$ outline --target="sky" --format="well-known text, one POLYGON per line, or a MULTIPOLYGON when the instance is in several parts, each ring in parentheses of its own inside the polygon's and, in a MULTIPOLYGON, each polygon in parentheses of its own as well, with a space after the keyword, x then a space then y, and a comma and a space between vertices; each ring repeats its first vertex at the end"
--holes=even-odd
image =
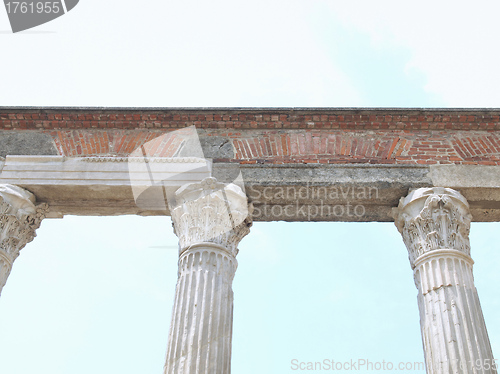
MULTIPOLYGON (((49 23, 12 35, 5 10, 0 9, 0 106, 193 107, 497 107, 500 100, 499 48, 500 24, 497 20, 500 3, 489 1, 464 2, 460 1, 281 1, 113 1, 82 0, 71 12, 49 23)), ((22 250, 0 298, 0 373, 13 374, 150 374, 162 373, 177 273, 177 243, 169 217, 68 217, 44 220, 35 239, 22 250)), ((239 265, 233 286, 235 292, 232 371, 236 374, 293 374, 292 360, 303 362, 331 359, 338 361, 365 359, 375 362, 424 362, 415 287, 405 247, 395 226, 390 223, 256 223, 240 244, 239 265)), ((494 354, 500 353, 499 280, 498 223, 472 223, 471 240, 475 279, 494 354)))

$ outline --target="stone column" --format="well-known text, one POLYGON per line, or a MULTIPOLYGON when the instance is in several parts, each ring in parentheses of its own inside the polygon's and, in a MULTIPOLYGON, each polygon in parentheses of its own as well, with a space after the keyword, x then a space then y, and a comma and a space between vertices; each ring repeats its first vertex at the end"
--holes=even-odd
POLYGON ((20 251, 25 245, 33 240, 36 235, 35 230, 39 227, 41 222, 48 210, 47 204, 34 205, 35 201, 35 196, 29 192, 17 186, 9 185, 0 185, 0 294, 4 286, 11 271, 14 261, 19 255, 20 251))
POLYGON ((470 256, 469 233, 471 218, 467 201, 459 192, 448 188, 418 188, 401 200, 394 212, 395 222, 407 248, 416 286, 418 290, 418 302, 420 313, 420 321, 427 371, 432 374, 469 373, 496 373, 492 352, 477 292, 473 280, 473 261, 470 256))
POLYGON ((251 223, 251 208, 248 204, 247 197, 239 187, 233 184, 226 185, 219 183, 213 178, 208 178, 199 183, 194 183, 181 188, 176 192, 175 203, 169 203, 175 233, 179 238, 179 271, 169 337, 166 362, 164 370, 164 374, 230 374, 233 309, 233 299, 232 282, 237 266, 236 256, 238 252, 237 246, 242 238, 248 234, 251 223))

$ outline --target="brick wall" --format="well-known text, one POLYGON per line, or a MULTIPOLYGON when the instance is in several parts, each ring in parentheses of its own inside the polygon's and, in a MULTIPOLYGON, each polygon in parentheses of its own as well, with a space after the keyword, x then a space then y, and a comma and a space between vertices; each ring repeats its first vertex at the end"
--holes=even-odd
POLYGON ((40 109, 0 108, 0 133, 25 132, 38 132, 50 135, 59 154, 69 156, 128 155, 142 145, 149 156, 173 156, 181 145, 172 131, 195 125, 201 137, 223 137, 232 145, 233 157, 215 160, 245 163, 366 163, 389 164, 467 164, 500 165, 500 110, 484 110, 344 109, 174 109, 170 110, 148 109, 40 109))

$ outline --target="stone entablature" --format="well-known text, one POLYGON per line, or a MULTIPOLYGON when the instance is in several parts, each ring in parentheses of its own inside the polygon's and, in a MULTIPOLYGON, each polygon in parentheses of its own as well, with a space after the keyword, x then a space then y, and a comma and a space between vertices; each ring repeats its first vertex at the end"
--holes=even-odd
POLYGON ((49 203, 51 218, 67 215, 122 215, 127 214, 150 215, 170 215, 166 202, 159 204, 139 203, 136 199, 137 192, 155 184, 163 198, 160 186, 174 190, 185 184, 202 180, 217 173, 223 176, 235 176, 235 170, 240 173, 247 195, 255 207, 253 217, 255 221, 323 221, 386 222, 393 221, 391 210, 410 188, 446 186, 459 190, 467 198, 474 221, 500 221, 500 166, 458 165, 334 165, 316 164, 256 165, 213 164, 209 160, 190 157, 164 158, 149 158, 150 163, 144 164, 144 158, 132 157, 7 156, 4 161, 0 160, 0 184, 15 184, 34 193, 39 201, 49 203), (131 181, 131 170, 135 176, 131 181))

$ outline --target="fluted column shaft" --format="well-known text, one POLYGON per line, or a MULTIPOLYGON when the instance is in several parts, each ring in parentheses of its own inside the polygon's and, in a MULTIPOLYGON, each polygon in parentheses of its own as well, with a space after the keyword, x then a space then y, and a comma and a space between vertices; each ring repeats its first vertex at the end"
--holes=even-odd
POLYGON ((6 283, 14 262, 19 255, 20 251, 27 243, 32 241, 36 235, 35 230, 39 227, 41 222, 48 210, 47 204, 34 205, 35 199, 34 195, 27 191, 17 186, 9 185, 0 185, 0 295, 6 283))
POLYGON ((236 259, 220 248, 204 244, 193 248, 182 255, 179 262, 179 276, 174 304, 167 356, 168 369, 165 373, 230 373, 230 367, 232 330, 232 311, 233 299, 232 282, 237 266, 236 259))
POLYGON ((236 256, 238 243, 249 231, 251 220, 246 197, 236 185, 225 186, 216 182, 212 177, 178 191, 171 212, 175 231, 179 238, 180 257, 178 279, 172 316, 164 374, 227 374, 231 372, 231 354, 233 307, 233 298, 232 283, 237 266, 236 256))
POLYGON ((492 352, 472 272, 473 262, 470 256, 469 233, 471 217, 466 199, 456 191, 445 188, 426 188, 413 191, 408 197, 402 199, 395 213, 396 223, 407 247, 417 289, 421 329, 427 372, 434 374, 467 373, 496 373, 492 352))

